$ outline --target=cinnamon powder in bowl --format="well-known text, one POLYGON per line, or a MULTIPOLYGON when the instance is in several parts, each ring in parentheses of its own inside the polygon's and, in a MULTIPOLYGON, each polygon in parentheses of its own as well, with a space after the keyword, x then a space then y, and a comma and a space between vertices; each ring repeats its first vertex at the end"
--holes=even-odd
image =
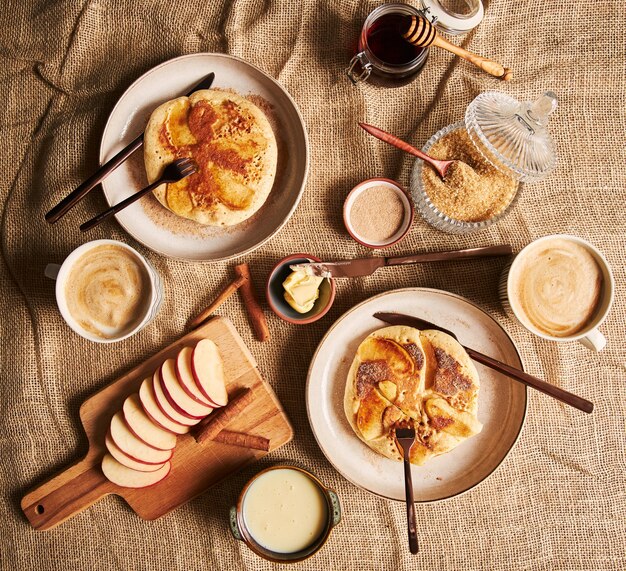
POLYGON ((410 228, 413 218, 413 205, 405 190, 392 180, 381 178, 373 178, 365 181, 354 187, 347 197, 343 209, 344 224, 349 234, 358 242, 370 248, 379 248, 391 246, 404 237, 410 228))

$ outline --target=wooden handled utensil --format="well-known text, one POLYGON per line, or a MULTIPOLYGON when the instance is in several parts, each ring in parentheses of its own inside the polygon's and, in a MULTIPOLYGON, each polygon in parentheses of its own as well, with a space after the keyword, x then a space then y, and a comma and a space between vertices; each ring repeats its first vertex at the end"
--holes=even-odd
MULTIPOLYGON (((463 346, 470 358, 488 367, 524 384, 588 414, 593 412, 594 407, 593 403, 585 399, 529 374, 519 369, 515 368, 466 346, 463 346)), ((416 317, 397 313, 378 312, 373 315, 378 319, 393 325, 404 325, 414 327, 421 330, 426 329, 438 330, 449 335, 458 341, 456 335, 451 331, 427 321, 416 317)))
POLYGON ((180 158, 166 166, 160 179, 151 184, 91 219, 80 226, 82 232, 88 231, 101 223, 105 220, 129 206, 162 184, 176 182, 197 172, 198 168, 195 162, 188 158, 180 158))
POLYGON ((503 80, 508 81, 512 79, 512 71, 501 64, 468 51, 448 41, 439 35, 434 25, 427 19, 421 16, 414 15, 406 18, 406 23, 400 30, 404 39, 415 46, 424 48, 434 45, 449 51, 470 62, 492 75, 503 80))
POLYGON ((381 129, 371 125, 360 122, 359 126, 373 136, 401 150, 419 158, 431 166, 439 175, 443 180, 449 168, 455 160, 441 160, 435 159, 395 136, 381 129))
POLYGON ((407 510, 407 520, 409 544, 410 550, 412 554, 417 554, 419 551, 418 541, 416 531, 416 518, 410 460, 410 451, 415 441, 416 432, 414 428, 397 428, 395 432, 396 439, 403 451, 403 458, 405 482, 405 495, 407 510))
MULTIPOLYGON (((92 175, 62 200, 45 215, 45 220, 51 224, 55 223, 66 214, 96 186, 100 183, 111 173, 127 160, 133 153, 143 145, 144 139, 143 132, 135 138, 135 139, 108 161, 104 164, 92 175)), ((215 73, 210 73, 199 83, 192 88, 186 95, 187 97, 197 90, 206 89, 210 88, 215 77, 215 73)))

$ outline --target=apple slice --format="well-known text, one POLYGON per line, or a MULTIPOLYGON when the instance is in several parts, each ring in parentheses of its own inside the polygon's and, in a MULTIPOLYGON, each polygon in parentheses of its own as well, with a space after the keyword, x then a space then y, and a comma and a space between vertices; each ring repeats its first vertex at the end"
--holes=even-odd
POLYGON ((191 419, 200 420, 212 412, 213 408, 209 406, 199 403, 189 396, 183 389, 177 378, 175 363, 174 359, 167 359, 161 367, 160 374, 161 385, 164 393, 170 405, 181 414, 191 419))
POLYGON ((151 420, 142 407, 139 395, 135 393, 127 397, 123 405, 123 412, 124 418, 129 427, 134 434, 149 445, 160 450, 172 450, 176 445, 176 435, 171 432, 160 427, 151 420))
POLYGON ((167 462, 157 470, 152 472, 143 472, 135 470, 124 465, 119 462, 110 454, 106 454, 103 458, 101 467, 104 474, 107 479, 118 486, 130 488, 144 488, 155 484, 163 480, 169 473, 171 469, 171 465, 169 461, 167 462))
POLYGON ((162 428, 181 435, 189 432, 189 426, 185 426, 173 420, 164 413, 161 409, 155 395, 152 378, 146 378, 141 385, 139 393, 139 397, 144 410, 153 422, 162 428))
POLYGON ((160 368, 153 374, 152 385, 156 399, 162 412, 173 421, 189 427, 193 426, 200 422, 201 419, 191 419, 178 412, 169 402, 165 395, 161 379, 160 368))
POLYGON ((193 350, 192 357, 192 371, 196 384, 204 396, 217 406, 222 406, 226 405, 228 401, 222 360, 217 347, 214 342, 208 339, 202 339, 197 344, 193 350))
POLYGON ((126 423, 122 412, 118 411, 112 418, 110 426, 110 432, 113 442, 126 454, 136 461, 148 464, 162 464, 168 461, 172 455, 172 451, 159 450, 149 445, 135 435, 126 423))
POLYGON ((131 469, 143 472, 153 472, 161 468, 165 464, 148 464, 141 462, 139 462, 126 455, 114 442, 109 431, 105 438, 105 445, 110 454, 121 464, 131 469))
POLYGON ((192 359, 193 347, 184 347, 179 353, 176 360, 176 373, 179 381, 183 389, 191 398, 200 403, 210 407, 215 408, 217 405, 204 396, 198 387, 194 379, 192 368, 192 359))

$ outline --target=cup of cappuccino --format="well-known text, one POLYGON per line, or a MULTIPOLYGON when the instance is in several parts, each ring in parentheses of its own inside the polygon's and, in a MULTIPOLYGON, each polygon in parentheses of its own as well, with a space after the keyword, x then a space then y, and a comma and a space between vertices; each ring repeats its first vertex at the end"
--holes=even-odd
POLYGON ((600 351, 606 346, 606 339, 598 330, 608 314, 614 298, 614 279, 607 261, 600 251, 587 241, 575 236, 562 234, 542 237, 526 245, 504 270, 500 280, 499 294, 504 308, 515 316, 528 330, 542 338, 554 341, 578 341, 591 350, 600 351))
POLYGON ((143 329, 157 314, 163 298, 163 289, 160 277, 147 260, 131 247, 119 241, 103 239, 89 242, 75 249, 65 260, 62 265, 48 264, 45 271, 46 276, 56 280, 56 301, 61 314, 69 326, 81 336, 94 342, 109 343, 123 340, 143 329))

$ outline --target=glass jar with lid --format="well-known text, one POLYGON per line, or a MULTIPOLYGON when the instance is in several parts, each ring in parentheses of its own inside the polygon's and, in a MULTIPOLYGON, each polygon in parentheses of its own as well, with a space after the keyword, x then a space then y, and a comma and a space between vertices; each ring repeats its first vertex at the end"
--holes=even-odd
POLYGON ((557 98, 553 92, 546 91, 533 102, 522 102, 502 92, 485 92, 476 97, 467 108, 464 121, 447 126, 431 137, 421 150, 440 159, 459 159, 463 162, 463 157, 474 157, 476 161, 470 173, 474 179, 457 177, 455 182, 449 170, 445 181, 440 181, 421 160, 416 161, 411 176, 411 193, 417 209, 427 222, 440 230, 452 233, 466 233, 486 228, 502 218, 514 205, 519 194, 520 183, 532 183, 544 179, 556 166, 556 154, 554 144, 547 128, 549 116, 557 107, 557 98), (491 175, 494 189, 501 195, 494 195, 493 208, 485 197, 490 190, 487 178, 491 175), (433 150, 444 149, 461 156, 441 156, 433 150), (478 209, 477 201, 485 201, 484 215, 476 216, 478 209), (467 194, 461 191, 467 181, 467 194), (462 199, 470 202, 463 206, 462 199), (470 183, 474 185, 470 193, 470 183), (463 215, 459 214, 464 206, 463 215))
POLYGON ((420 0, 421 6, 421 11, 439 30, 451 35, 459 35, 467 33, 479 25, 483 18, 484 14, 484 8, 481 0, 420 0))

